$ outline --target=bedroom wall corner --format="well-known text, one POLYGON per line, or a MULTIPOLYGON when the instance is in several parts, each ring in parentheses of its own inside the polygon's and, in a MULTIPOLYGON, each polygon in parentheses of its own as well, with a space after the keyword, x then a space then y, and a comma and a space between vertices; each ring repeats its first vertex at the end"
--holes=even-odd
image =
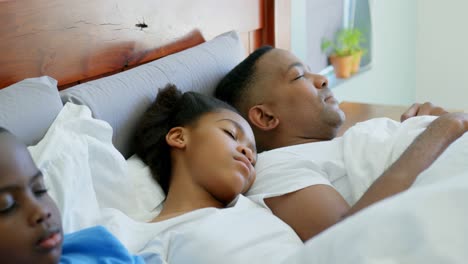
POLYGON ((468 2, 459 0, 447 1, 429 1, 417 0, 417 44, 416 48, 417 52, 416 79, 416 100, 421 102, 426 101, 431 101, 448 109, 461 110, 468 112, 468 78, 466 62, 468 61, 468 36, 466 33, 466 26, 468 19, 466 12, 468 8, 468 2))
POLYGON ((361 73, 340 84, 332 90, 341 101, 348 101, 394 105, 407 105, 415 102, 415 93, 416 79, 415 75, 416 59, 415 53, 416 43, 416 2, 404 0, 382 0, 373 2, 372 1, 371 10, 373 33, 373 56, 371 69, 361 73))

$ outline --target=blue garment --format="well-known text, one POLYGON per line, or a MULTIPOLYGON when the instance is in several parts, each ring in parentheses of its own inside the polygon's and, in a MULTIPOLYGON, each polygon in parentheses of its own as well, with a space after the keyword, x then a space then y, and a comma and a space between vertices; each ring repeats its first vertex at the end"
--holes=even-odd
POLYGON ((91 264, 97 263, 116 264, 122 263, 129 264, 145 264, 141 257, 131 255, 128 251, 108 230, 101 226, 98 226, 90 228, 84 229, 64 236, 64 240, 62 250, 62 256, 59 263, 68 264, 68 263, 77 264, 82 263, 91 264))

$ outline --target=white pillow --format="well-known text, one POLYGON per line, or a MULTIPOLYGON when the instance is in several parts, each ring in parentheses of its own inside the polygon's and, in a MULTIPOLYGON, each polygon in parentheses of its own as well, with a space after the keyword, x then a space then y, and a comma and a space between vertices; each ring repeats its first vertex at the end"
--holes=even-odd
POLYGON ((161 211, 165 195, 161 187, 153 178, 148 165, 146 165, 136 154, 127 159, 128 177, 133 183, 133 187, 138 198, 135 205, 135 210, 131 212, 126 213, 134 219, 142 221, 148 221, 154 219, 161 211))
MULTIPOLYGON (((29 148, 33 158, 44 174, 46 184, 52 197, 56 202, 62 215, 64 230, 67 233, 98 224, 97 221, 103 208, 114 208, 128 215, 132 215, 147 219, 155 213, 153 211, 147 212, 141 204, 147 205, 149 196, 145 197, 144 192, 134 187, 143 184, 145 178, 133 182, 132 174, 128 174, 127 162, 112 144, 112 129, 108 123, 92 118, 91 112, 87 106, 81 106, 67 103, 62 110, 42 140, 35 146, 29 148), (148 217, 146 213, 151 213, 148 217)), ((157 206, 161 200, 157 200, 152 209, 157 206)))

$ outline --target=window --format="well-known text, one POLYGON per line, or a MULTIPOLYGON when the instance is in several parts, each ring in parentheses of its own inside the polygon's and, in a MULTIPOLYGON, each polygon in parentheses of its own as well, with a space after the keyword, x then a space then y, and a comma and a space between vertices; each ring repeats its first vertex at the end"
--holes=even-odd
POLYGON ((370 9, 368 0, 295 0, 291 2, 291 49, 299 58, 309 65, 313 72, 317 72, 328 76, 331 88, 343 80, 334 77, 334 71, 327 57, 321 50, 321 43, 324 38, 333 39, 338 29, 352 27, 360 29, 366 41, 362 45, 365 51, 364 55, 361 60, 361 71, 369 69, 371 60, 371 20, 370 9))

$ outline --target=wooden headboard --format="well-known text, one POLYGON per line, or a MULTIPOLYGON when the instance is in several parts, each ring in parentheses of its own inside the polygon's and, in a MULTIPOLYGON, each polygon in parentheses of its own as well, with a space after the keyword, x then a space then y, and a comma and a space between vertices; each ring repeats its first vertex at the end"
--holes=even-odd
MULTIPOLYGON (((26 78, 48 75, 59 81, 59 90, 73 85, 128 69, 199 44, 220 34, 232 30, 237 30, 242 38, 247 54, 264 44, 290 49, 290 16, 291 0, 105 0, 0 0, 0 89, 26 78)), ((375 117, 375 113, 390 115, 378 106, 351 103, 342 105, 348 118, 340 134, 356 122, 375 117)), ((396 116, 393 112, 401 114, 403 110, 391 108, 391 116, 396 116)))
POLYGON ((0 89, 25 78, 48 75, 58 80, 60 89, 82 82, 118 72, 196 45, 226 31, 237 30, 240 34, 248 53, 263 44, 276 45, 278 32, 286 30, 280 13, 288 13, 288 1, 273 0, 128 0, 0 0, 0 89))

